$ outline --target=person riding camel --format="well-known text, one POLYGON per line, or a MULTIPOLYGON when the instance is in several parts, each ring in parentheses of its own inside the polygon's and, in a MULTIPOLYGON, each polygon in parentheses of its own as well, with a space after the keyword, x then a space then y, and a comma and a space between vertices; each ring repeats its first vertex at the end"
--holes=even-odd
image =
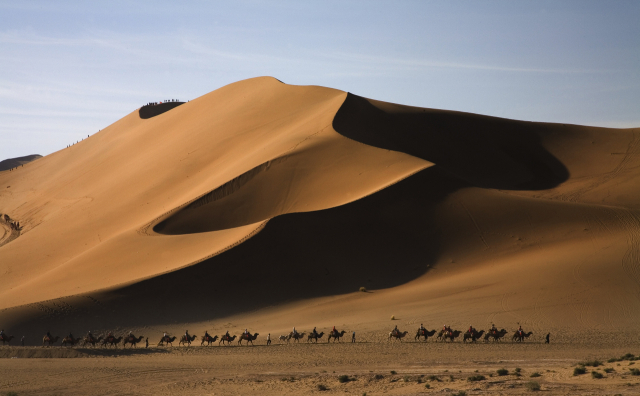
POLYGON ((128 338, 130 340, 135 339, 135 337, 132 332, 133 331, 129 331, 128 338))
POLYGON ((294 325, 292 332, 293 336, 296 336, 298 334, 296 329, 294 325))
POLYGON ((190 340, 190 336, 188 332, 188 330, 186 330, 185 333, 185 340, 189 341, 190 340))
POLYGON ((230 339, 230 335, 228 330, 227 329, 225 336, 224 336, 226 340, 229 340, 230 339))
POLYGON ((2 328, 0 331, 0 339, 4 339, 4 331, 2 328))
POLYGON ((477 329, 473 328, 474 327, 470 325, 468 332, 471 334, 475 334, 476 330, 477 329))
POLYGON ((87 339, 90 341, 92 341, 94 338, 90 330, 89 331, 87 335, 87 339))
POLYGON ((68 339, 73 340, 74 338, 71 332, 70 332, 68 336, 68 339))
POLYGON ((522 325, 519 325, 518 332, 521 337, 523 334, 523 330, 521 326, 522 325))
POLYGON ((49 331, 47 331, 46 336, 47 340, 52 340, 52 337, 49 331))
POLYGON ((422 323, 421 324, 420 328, 419 331, 420 329, 420 334, 424 335, 426 332, 426 330, 422 323))
POLYGON ((245 336, 248 338, 250 334, 251 333, 249 333, 247 328, 245 328, 245 330, 243 334, 245 336))
POLYGON ((313 331, 313 335, 315 336, 319 335, 318 334, 316 330, 316 327, 314 327, 313 331))
POLYGON ((491 333, 496 334, 497 334, 497 329, 495 325, 496 324, 492 324, 492 326, 490 330, 491 333))
POLYGON ((392 329, 392 334, 398 334, 399 332, 397 325, 396 324, 393 330, 392 329))
POLYGON ((209 335, 207 330, 205 330, 204 339, 207 340, 210 338, 210 335, 209 335))

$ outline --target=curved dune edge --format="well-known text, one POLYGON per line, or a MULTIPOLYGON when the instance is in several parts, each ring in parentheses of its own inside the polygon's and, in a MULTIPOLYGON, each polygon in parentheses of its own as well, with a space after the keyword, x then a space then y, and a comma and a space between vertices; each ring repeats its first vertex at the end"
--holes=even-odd
POLYGON ((1 265, 10 275, 0 279, 0 300, 3 308, 118 287, 182 268, 222 252, 251 235, 269 219, 281 214, 329 208, 359 199, 431 165, 427 162, 408 155, 370 147, 342 137, 330 128, 333 118, 345 99, 345 93, 327 88, 289 86, 270 78, 258 78, 232 84, 152 118, 142 119, 133 113, 80 143, 41 159, 16 175, 1 176, 12 184, 11 194, 3 196, 1 210, 19 219, 25 228, 23 236, 0 249, 1 265), (265 163, 270 165, 232 193, 198 207, 194 217, 183 219, 184 206, 240 178, 265 163), (163 220, 172 226, 173 235, 154 234, 149 226, 157 220, 163 220))

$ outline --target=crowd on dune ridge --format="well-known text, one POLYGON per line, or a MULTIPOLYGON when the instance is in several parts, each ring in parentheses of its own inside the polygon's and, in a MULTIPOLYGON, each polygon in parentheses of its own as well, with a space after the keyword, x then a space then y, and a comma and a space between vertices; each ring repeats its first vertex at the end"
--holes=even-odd
POLYGON ((178 102, 179 104, 180 100, 176 99, 170 99, 168 100, 157 102, 150 102, 142 106, 143 107, 159 105, 165 103, 178 102))
MULTIPOLYGON (((435 341, 453 342, 462 334, 462 342, 475 342, 483 337, 485 342, 500 342, 509 331, 504 329, 498 330, 494 324, 488 331, 478 331, 472 326, 465 332, 451 329, 449 325, 444 325, 442 330, 438 332, 434 329, 429 331, 421 324, 416 333, 414 340, 425 341, 435 336, 435 341)), ((60 341, 62 346, 73 346, 77 345, 88 346, 117 347, 121 342, 123 347, 130 346, 135 347, 145 338, 145 347, 149 348, 149 339, 143 336, 136 337, 131 331, 125 336, 115 336, 111 331, 105 336, 94 336, 90 330, 86 336, 75 338, 71 333, 60 341)), ((247 345, 252 344, 257 339, 259 333, 252 334, 246 328, 240 336, 230 335, 229 331, 220 336, 216 335, 212 336, 206 330, 201 339, 201 347, 206 343, 208 347, 217 340, 219 344, 229 345, 238 338, 238 346, 245 340, 247 345)), ((280 343, 293 341, 298 342, 306 337, 307 342, 317 342, 324 336, 324 332, 318 333, 315 327, 310 333, 298 332, 294 326, 292 331, 288 334, 278 336, 280 343)), ((348 332, 344 330, 340 331, 334 326, 328 333, 327 342, 340 342, 342 337, 348 332)), ((529 338, 533 333, 524 331, 520 325, 511 338, 513 342, 522 342, 529 338)), ((189 334, 188 329, 179 339, 178 345, 190 346, 198 336, 189 334)), ((165 332, 156 346, 172 346, 178 337, 169 335, 165 332)), ((49 330, 43 338, 42 346, 52 346, 60 340, 60 336, 52 336, 49 330)), ((387 338, 402 341, 409 331, 400 331, 396 325, 387 338)), ((0 342, 10 344, 14 336, 5 334, 4 330, 0 330, 0 342)), ((271 334, 269 333, 266 339, 266 346, 271 345, 271 334)), ((351 343, 356 343, 356 332, 352 331, 351 343)), ((545 336, 545 343, 549 344, 550 332, 545 336)), ((24 335, 21 340, 21 345, 24 346, 24 335)))

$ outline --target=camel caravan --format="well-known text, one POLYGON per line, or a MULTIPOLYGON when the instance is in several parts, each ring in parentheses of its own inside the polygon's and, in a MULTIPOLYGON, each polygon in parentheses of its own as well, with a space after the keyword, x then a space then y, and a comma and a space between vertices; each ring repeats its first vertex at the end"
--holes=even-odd
MULTIPOLYGON (((421 324, 414 336, 414 341, 425 342, 432 338, 437 342, 454 342, 461 337, 462 343, 475 343, 481 339, 485 342, 501 342, 509 332, 504 329, 498 330, 494 325, 487 331, 483 330, 477 331, 472 325, 464 332, 452 329, 445 324, 441 330, 428 330, 421 324)), ((104 336, 95 337, 89 332, 86 336, 76 338, 71 334, 65 337, 53 336, 48 331, 42 340, 42 347, 52 347, 61 340, 61 346, 66 347, 80 346, 85 347, 92 347, 115 348, 119 346, 135 348, 141 343, 145 337, 141 336, 136 337, 132 332, 125 336, 114 336, 111 332, 104 336)), ((200 346, 210 346, 217 341, 219 346, 224 345, 230 346, 236 339, 238 347, 244 344, 253 346, 260 333, 251 333, 246 329, 241 335, 230 335, 228 331, 222 336, 215 335, 211 336, 206 330, 201 339, 200 346)), ((290 333, 277 337, 281 344, 287 343, 298 343, 304 339, 308 343, 317 343, 323 339, 325 332, 317 332, 316 327, 310 332, 299 332, 294 328, 290 333)), ((178 346, 190 346, 198 337, 187 332, 179 338, 165 333, 157 343, 157 347, 170 346, 178 339, 178 346)), ((526 341, 534 332, 525 332, 520 325, 518 329, 513 333, 512 342, 520 343, 526 341)), ((326 335, 327 343, 340 341, 347 332, 343 330, 338 330, 334 327, 326 335)), ((410 332, 406 331, 400 331, 396 325, 393 330, 388 333, 388 340, 402 341, 410 332)), ((2 345, 9 344, 15 336, 5 334, 4 330, 0 330, 0 341, 2 345)), ((271 334, 267 334, 267 345, 271 345, 271 334)), ((355 332, 352 332, 351 342, 355 344, 355 332)), ((144 342, 147 349, 149 345, 148 337, 144 342)), ((549 334, 547 334, 545 343, 549 343, 549 334)))
MULTIPOLYGON (((500 342, 504 336, 509 332, 504 329, 498 330, 494 325, 487 331, 483 330, 477 331, 472 325, 464 332, 451 329, 449 325, 444 325, 440 331, 434 330, 429 331, 421 324, 416 333, 413 341, 421 341, 425 342, 430 338, 435 337, 435 341, 449 342, 453 342, 462 335, 462 342, 465 343, 469 342, 474 343, 481 339, 485 342, 500 342)), ((517 331, 516 330, 512 338, 512 342, 523 342, 534 333, 532 332, 525 333, 520 325, 517 331)), ((388 341, 393 339, 401 341, 409 333, 406 331, 402 332, 396 327, 388 334, 388 341)), ((546 343, 548 343, 548 334, 547 339, 546 343)))

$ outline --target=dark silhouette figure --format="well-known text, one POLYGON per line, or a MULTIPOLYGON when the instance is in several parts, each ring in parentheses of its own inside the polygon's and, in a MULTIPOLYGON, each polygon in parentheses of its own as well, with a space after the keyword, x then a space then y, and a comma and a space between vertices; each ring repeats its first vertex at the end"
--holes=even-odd
POLYGON ((546 339, 545 343, 548 344, 550 343, 550 333, 548 333, 545 338, 546 339))
POLYGON ((145 341, 145 348, 148 348, 149 344, 148 340, 148 336, 145 341))
POLYGON ((355 330, 352 334, 352 337, 351 342, 354 343, 356 342, 356 335, 355 330))

